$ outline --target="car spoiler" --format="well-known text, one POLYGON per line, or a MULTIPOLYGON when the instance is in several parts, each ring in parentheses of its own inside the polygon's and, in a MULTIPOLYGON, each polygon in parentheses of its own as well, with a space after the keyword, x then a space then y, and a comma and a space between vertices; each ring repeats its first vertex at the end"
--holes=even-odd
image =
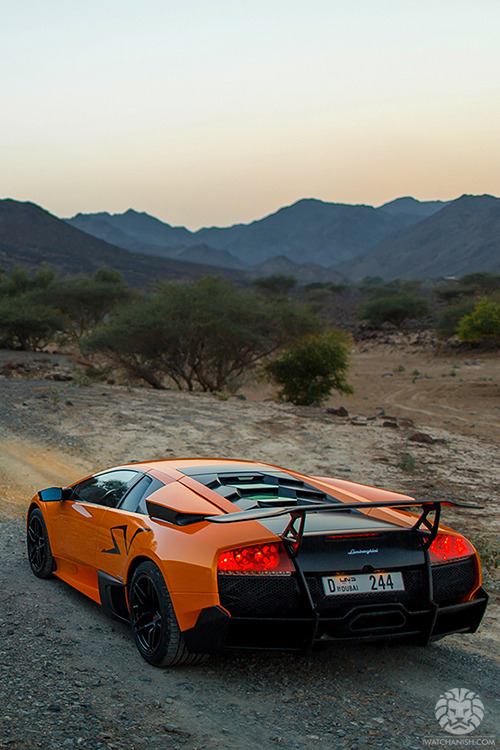
POLYGON ((278 517, 286 515, 290 515, 290 521, 282 534, 284 540, 292 543, 296 553, 303 535, 306 515, 315 512, 340 512, 354 510, 370 510, 374 508, 402 509, 420 507, 422 511, 415 523, 411 528, 412 531, 421 531, 425 536, 423 542, 424 549, 428 549, 436 537, 438 532, 441 508, 443 505, 463 508, 482 509, 483 506, 448 500, 425 501, 407 500, 403 501, 386 501, 343 503, 326 503, 305 504, 291 508, 257 509, 227 514, 206 516, 204 520, 214 523, 223 524, 278 517))
POLYGON ((316 512, 342 512, 354 510, 370 510, 375 508, 400 509, 421 508, 421 512, 415 523, 410 529, 414 531, 421 531, 425 534, 424 545, 425 550, 432 544, 438 532, 441 509, 442 505, 481 510, 483 506, 450 500, 416 501, 418 500, 403 500, 344 503, 309 503, 291 507, 261 508, 244 511, 210 515, 178 512, 157 503, 146 501, 148 513, 153 520, 162 521, 180 526, 184 526, 202 522, 225 524, 252 521, 289 515, 290 520, 281 537, 298 547, 303 536, 306 514, 316 512))

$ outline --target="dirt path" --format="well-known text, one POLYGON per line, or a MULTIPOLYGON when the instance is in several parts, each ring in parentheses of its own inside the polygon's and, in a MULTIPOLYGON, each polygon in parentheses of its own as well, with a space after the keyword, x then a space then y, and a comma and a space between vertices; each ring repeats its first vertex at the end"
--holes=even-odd
MULTIPOLYGON (((384 408, 387 414, 412 418, 421 425, 431 428, 443 428, 454 434, 480 438, 490 441, 500 441, 500 357, 494 353, 473 354, 460 352, 438 355, 432 347, 404 344, 362 342, 354 345, 349 381, 354 386, 354 394, 347 396, 333 395, 326 406, 343 404, 351 414, 365 414, 378 407, 384 408)), ((275 395, 272 387, 260 384, 250 384, 242 391, 250 398, 258 401, 275 395)))
MULTIPOLYGON (((213 658, 200 667, 170 670, 155 670, 140 659, 126 628, 107 619, 97 606, 56 579, 43 582, 33 577, 25 559, 24 514, 28 498, 41 486, 66 483, 96 469, 135 458, 175 455, 229 455, 274 462, 325 475, 330 473, 390 488, 483 500, 486 510, 448 516, 469 530, 483 532, 499 528, 495 500, 498 484, 498 445, 484 437, 457 434, 440 427, 425 427, 439 442, 429 445, 409 443, 407 427, 384 428, 382 416, 356 425, 317 409, 296 409, 290 406, 233 399, 219 401, 214 396, 107 387, 77 388, 68 382, 52 386, 40 381, 8 381, 0 378, 0 653, 0 698, 5 706, 0 719, 0 747, 52 750, 68 747, 119 750, 216 749, 311 748, 423 748, 423 738, 443 736, 433 712, 440 693, 452 687, 467 687, 480 695, 487 712, 478 734, 498 739, 499 665, 498 608, 492 605, 478 634, 450 637, 425 649, 396 646, 344 646, 302 658, 286 654, 239 654, 213 658), (401 456, 411 456, 413 469, 401 468, 401 456)), ((370 415, 377 404, 369 403, 364 413, 370 415)))
POLYGON ((33 495, 37 488, 70 484, 74 479, 92 471, 90 463, 71 456, 64 452, 46 449, 32 441, 18 439, 11 435, 7 438, 5 429, 3 438, 0 442, 0 483, 4 513, 11 515, 17 515, 25 512, 26 504, 26 499, 33 495))
POLYGON ((252 750, 280 745, 289 748, 423 748, 422 737, 442 735, 434 717, 434 706, 442 691, 459 685, 479 693, 487 711, 480 735, 498 736, 498 662, 493 658, 487 624, 477 636, 452 637, 426 648, 367 646, 337 648, 303 658, 285 654, 249 654, 215 657, 199 667, 169 670, 152 669, 139 657, 126 628, 107 620, 98 607, 56 579, 42 582, 32 576, 25 559, 21 520, 3 522, 0 531, 0 595, 3 605, 0 622, 3 635, 0 651, 0 696, 7 708, 0 720, 0 747, 45 748, 77 747, 115 750, 187 748, 194 750, 218 748, 252 750))

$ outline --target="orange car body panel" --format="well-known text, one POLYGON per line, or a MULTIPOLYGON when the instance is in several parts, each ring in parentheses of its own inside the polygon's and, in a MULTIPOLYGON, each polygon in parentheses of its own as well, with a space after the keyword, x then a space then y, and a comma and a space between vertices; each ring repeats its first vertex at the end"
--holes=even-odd
MULTIPOLYGON (((181 630, 193 628, 202 608, 220 605, 217 582, 217 563, 220 552, 248 544, 280 541, 278 537, 257 521, 250 520, 232 524, 214 524, 204 521, 184 526, 178 526, 133 512, 87 503, 65 500, 61 502, 42 502, 36 495, 31 502, 40 508, 45 518, 57 567, 54 574, 95 601, 101 603, 98 584, 98 571, 102 571, 125 584, 129 582, 136 562, 145 558, 155 561, 164 576, 181 630)), ((212 490, 181 473, 183 468, 234 464, 255 466, 256 462, 222 459, 173 459, 123 465, 113 469, 130 469, 156 477, 166 485, 147 497, 149 501, 181 513, 193 513, 204 515, 238 512, 239 508, 212 490)), ((347 481, 306 476, 287 470, 290 475, 306 480, 311 485, 330 493, 335 489, 335 497, 343 502, 394 500, 412 500, 408 496, 347 481)), ((371 508, 365 513, 404 527, 413 525, 417 517, 407 511, 371 508)), ((474 592, 481 586, 480 564, 476 554, 478 575, 474 592)), ((277 466, 259 463, 259 466, 280 470, 277 466)), ((453 530, 440 525, 440 530, 455 534, 453 530)))

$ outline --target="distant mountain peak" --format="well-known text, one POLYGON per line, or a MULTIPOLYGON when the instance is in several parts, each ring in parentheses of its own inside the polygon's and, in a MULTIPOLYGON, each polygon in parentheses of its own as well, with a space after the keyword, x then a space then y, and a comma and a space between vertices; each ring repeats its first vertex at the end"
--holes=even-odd
POLYGON ((413 214, 422 218, 425 218, 435 213, 450 203, 438 200, 432 201, 421 201, 411 196, 403 196, 380 206, 376 209, 392 215, 413 214))
POLYGON ((430 278, 454 276, 459 277, 468 273, 500 270, 500 199, 487 195, 464 195, 404 230, 394 233, 360 256, 337 265, 335 269, 356 281, 370 275, 377 275, 385 279, 402 278, 430 278))
MULTIPOLYGON (((393 257, 382 272, 369 270, 374 275, 390 274, 392 266, 401 268, 401 275, 415 274, 419 264, 411 271, 412 259, 403 258, 406 243, 421 242, 416 254, 426 252, 427 243, 432 243, 432 227, 436 226, 440 233, 439 257, 447 247, 447 234, 480 210, 488 210, 498 200, 492 196, 472 196, 464 195, 454 201, 421 201, 411 196, 402 196, 377 207, 361 204, 334 203, 311 197, 302 198, 250 223, 221 227, 206 227, 194 232, 184 227, 173 226, 150 215, 130 208, 122 214, 81 214, 68 221, 85 232, 132 251, 168 257, 177 257, 187 261, 234 269, 255 268, 270 261, 273 269, 285 268, 287 263, 296 263, 302 268, 309 263, 308 274, 317 273, 321 279, 321 266, 325 270, 342 264, 342 272, 348 275, 357 265, 355 259, 361 259, 360 268, 365 266, 368 258, 377 257, 382 244, 389 240, 401 257, 393 257), (422 225, 428 234, 416 229, 422 225)), ((431 275, 438 266, 435 257, 428 270, 431 275)), ((447 263, 458 267, 457 262, 447 259, 447 263)), ((464 256, 461 268, 468 265, 464 256)))

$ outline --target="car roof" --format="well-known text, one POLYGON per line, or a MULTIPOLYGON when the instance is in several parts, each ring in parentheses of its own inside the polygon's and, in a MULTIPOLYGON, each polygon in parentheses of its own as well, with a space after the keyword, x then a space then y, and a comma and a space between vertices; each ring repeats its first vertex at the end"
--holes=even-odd
POLYGON ((192 474, 195 469, 203 470, 232 471, 236 470, 243 471, 265 471, 274 470, 290 472, 287 470, 275 465, 239 459, 215 458, 203 458, 197 457, 195 458, 161 459, 148 461, 132 462, 129 464, 124 464, 122 468, 126 466, 147 471, 150 467, 162 471, 175 470, 188 475, 192 474))

